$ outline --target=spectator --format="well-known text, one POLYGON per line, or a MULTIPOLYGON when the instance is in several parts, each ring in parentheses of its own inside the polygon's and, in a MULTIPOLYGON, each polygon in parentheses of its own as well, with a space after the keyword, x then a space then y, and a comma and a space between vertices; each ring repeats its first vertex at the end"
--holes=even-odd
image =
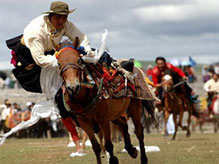
POLYGON ((215 73, 213 73, 212 76, 212 78, 205 83, 204 86, 204 90, 207 92, 208 96, 207 101, 208 99, 208 107, 209 115, 212 114, 212 110, 211 105, 213 98, 216 93, 219 93, 219 75, 215 73))
POLYGON ((6 121, 11 114, 13 114, 13 111, 11 103, 8 99, 5 99, 4 103, 5 105, 5 107, 2 112, 1 115, 2 120, 1 123, 3 127, 2 128, 4 132, 5 133, 10 130, 7 128, 7 122, 6 121))
POLYGON ((25 107, 24 111, 31 111, 35 103, 31 102, 27 102, 26 105, 26 109, 25 107))
POLYGON ((153 70, 152 65, 148 65, 146 73, 147 77, 151 80, 149 81, 152 81, 152 72, 153 70))
POLYGON ((188 82, 191 83, 195 82, 196 81, 195 72, 194 74, 194 69, 189 65, 185 66, 184 66, 183 70, 185 74, 188 78, 188 82))
POLYGON ((21 107, 15 102, 14 104, 13 102, 13 107, 15 111, 16 112, 20 112, 21 111, 21 107))
POLYGON ((202 80, 204 83, 208 81, 208 79, 209 81, 211 77, 211 73, 209 71, 207 66, 205 65, 202 69, 202 80))

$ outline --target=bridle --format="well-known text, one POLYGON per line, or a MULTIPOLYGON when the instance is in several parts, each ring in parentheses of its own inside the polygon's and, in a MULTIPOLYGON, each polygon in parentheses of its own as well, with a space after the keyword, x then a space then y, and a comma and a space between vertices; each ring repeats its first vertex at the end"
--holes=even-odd
POLYGON ((77 63, 69 63, 67 64, 62 67, 60 67, 59 72, 59 73, 61 76, 63 72, 64 72, 69 68, 78 69, 76 70, 83 71, 84 70, 83 66, 82 66, 77 63))
MULTIPOLYGON (((78 69, 76 70, 83 71, 84 69, 84 67, 77 63, 67 63, 67 64, 61 67, 61 65, 59 69, 59 74, 62 75, 64 71, 65 72, 68 68, 78 69)), ((76 47, 72 46, 66 46, 68 47, 63 47, 56 55, 57 60, 59 58, 57 57, 61 54, 60 53, 68 49, 73 49, 77 51, 79 51, 76 47)))

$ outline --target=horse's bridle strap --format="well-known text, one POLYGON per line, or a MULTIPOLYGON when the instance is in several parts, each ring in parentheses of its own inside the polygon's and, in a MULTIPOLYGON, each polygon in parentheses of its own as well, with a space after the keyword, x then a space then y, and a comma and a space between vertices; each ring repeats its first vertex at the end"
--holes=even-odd
POLYGON ((58 58, 59 54, 63 51, 69 49, 75 49, 72 47, 65 47, 61 49, 55 54, 56 58, 58 58))
POLYGON ((76 63, 69 63, 67 64, 60 69, 60 75, 64 72, 69 68, 72 67, 70 68, 81 70, 81 72, 84 68, 80 65, 76 63))

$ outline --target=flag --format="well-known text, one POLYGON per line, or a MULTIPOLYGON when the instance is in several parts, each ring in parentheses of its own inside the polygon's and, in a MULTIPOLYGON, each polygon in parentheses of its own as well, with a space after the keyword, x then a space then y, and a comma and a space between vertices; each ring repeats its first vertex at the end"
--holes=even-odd
POLYGON ((189 56, 189 61, 191 62, 191 66, 193 66, 197 65, 196 61, 191 58, 193 57, 189 56))

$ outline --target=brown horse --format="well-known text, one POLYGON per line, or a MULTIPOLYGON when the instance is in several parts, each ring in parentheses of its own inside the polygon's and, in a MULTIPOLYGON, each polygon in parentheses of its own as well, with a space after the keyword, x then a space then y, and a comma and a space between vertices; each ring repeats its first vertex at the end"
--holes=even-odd
POLYGON ((189 137, 190 135, 190 129, 189 129, 191 121, 191 117, 194 112, 192 111, 194 110, 193 105, 189 100, 183 93, 176 92, 176 87, 181 87, 179 86, 183 85, 184 81, 179 82, 176 84, 173 83, 173 77, 169 74, 165 74, 167 75, 164 75, 162 79, 163 79, 164 99, 164 107, 165 105, 164 111, 165 115, 164 120, 165 126, 164 124, 164 129, 165 135, 167 135, 167 131, 166 127, 168 119, 170 114, 173 114, 173 118, 175 126, 175 130, 174 134, 172 138, 173 140, 175 139, 178 128, 179 125, 182 129, 187 131, 186 136, 189 137), (183 117, 185 111, 188 111, 188 115, 187 126, 184 126, 182 125, 183 117), (177 123, 177 117, 179 114, 179 119, 177 123))
MULTIPOLYGON (((142 101, 138 99, 128 98, 110 98, 106 99, 99 97, 97 99, 101 99, 90 111, 76 116, 80 125, 87 133, 91 141, 93 150, 96 156, 97 163, 101 164, 101 148, 94 134, 94 128, 97 124, 102 131, 104 135, 105 147, 106 151, 109 152, 110 158, 109 160, 110 164, 118 164, 118 158, 114 154, 113 149, 113 145, 111 140, 110 121, 114 123, 119 126, 122 131, 124 137, 125 147, 129 154, 133 158, 137 158, 137 151, 131 143, 130 136, 128 132, 128 126, 125 120, 123 120, 120 116, 126 111, 129 117, 131 117, 135 127, 136 136, 138 137, 141 153, 141 164, 147 164, 148 160, 146 155, 143 138, 144 140, 143 130, 140 118, 141 116, 142 105, 142 101)), ((95 89, 88 89, 81 83, 83 78, 82 75, 84 72, 83 66, 79 62, 80 58, 80 54, 75 47, 78 47, 79 43, 79 39, 76 37, 73 48, 69 47, 69 48, 62 49, 57 57, 60 67, 60 73, 63 78, 66 91, 73 101, 79 104, 83 105, 89 96, 95 89)))

